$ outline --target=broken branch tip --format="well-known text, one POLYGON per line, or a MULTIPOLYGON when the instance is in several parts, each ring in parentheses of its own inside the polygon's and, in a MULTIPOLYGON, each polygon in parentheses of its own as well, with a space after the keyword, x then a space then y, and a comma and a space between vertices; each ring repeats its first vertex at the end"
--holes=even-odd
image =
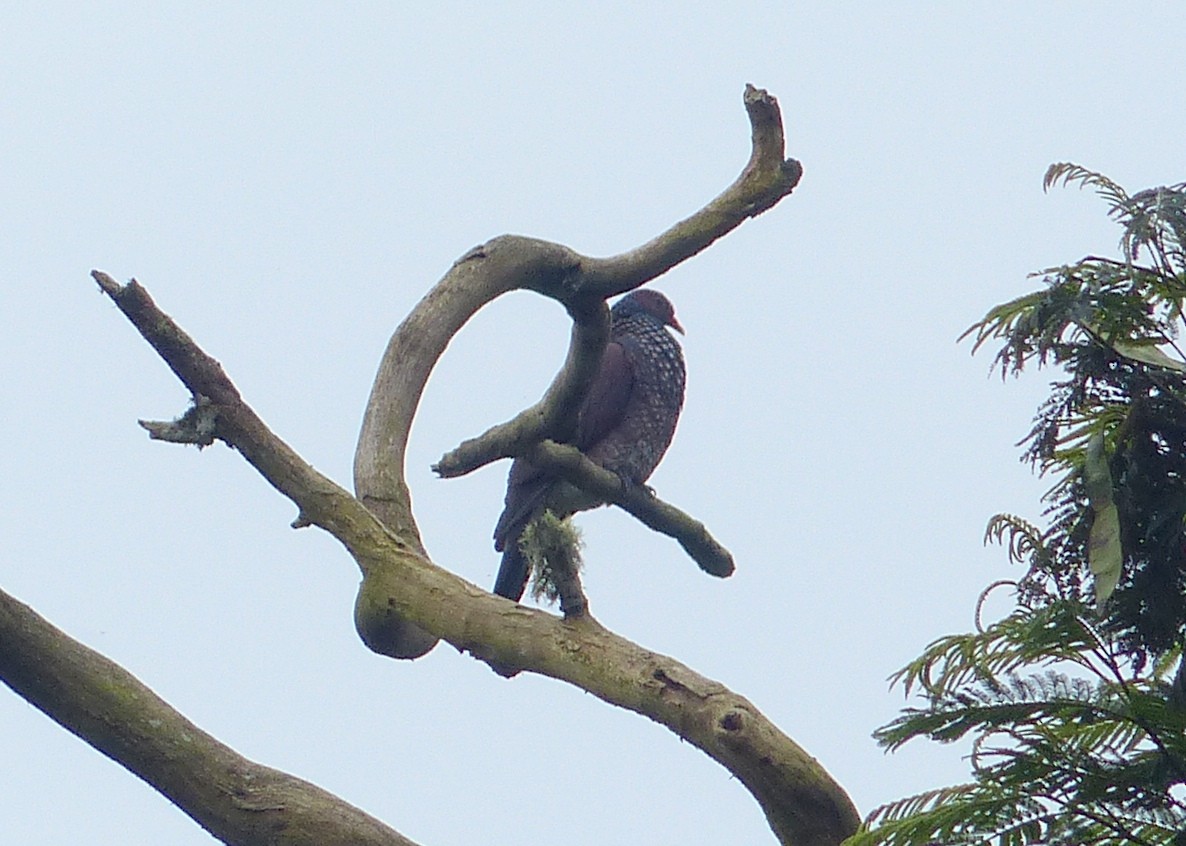
POLYGON ((99 286, 102 291, 110 296, 115 297, 123 290, 123 286, 111 276, 103 271, 95 269, 91 271, 91 276, 99 286))

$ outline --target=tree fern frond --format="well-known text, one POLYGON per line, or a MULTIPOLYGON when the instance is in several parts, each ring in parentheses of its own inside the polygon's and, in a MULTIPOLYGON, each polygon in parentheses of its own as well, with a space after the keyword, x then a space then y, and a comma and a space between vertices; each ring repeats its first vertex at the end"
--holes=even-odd
POLYGON ((1015 515, 1000 513, 989 519, 984 536, 985 545, 991 542, 1006 546, 1010 562, 1031 565, 1035 559, 1046 560, 1050 556, 1043 540, 1041 531, 1033 524, 1015 515))
POLYGON ((999 843, 1020 844, 1036 843, 1042 831, 1042 820, 1048 811, 1041 803, 1024 797, 986 792, 980 784, 967 784, 919 794, 875 809, 857 834, 845 841, 844 846, 906 846, 910 844, 937 843, 986 844, 995 837, 999 843))
POLYGON ((1097 642, 1084 617, 1086 610, 1076 602, 1061 601, 1035 608, 1020 608, 980 632, 948 636, 932 642, 919 657, 891 676, 890 683, 902 685, 908 696, 917 687, 930 696, 941 696, 972 683, 1000 678, 1035 661, 1051 662, 1061 660, 1080 662, 1082 650, 1093 648, 1097 642))
POLYGON ((1132 196, 1124 206, 1122 215, 1118 215, 1125 229, 1121 244, 1126 259, 1135 262, 1143 249, 1148 251, 1159 270, 1170 273, 1175 266, 1181 267, 1186 236, 1186 183, 1144 190, 1132 196))
POLYGON ((1059 183, 1066 186, 1076 182, 1082 187, 1092 187, 1100 195, 1116 206, 1126 203, 1129 199, 1127 192, 1119 185, 1100 173, 1070 162, 1050 164, 1043 178, 1043 190, 1047 191, 1059 183))
POLYGON ((966 799, 978 786, 974 783, 966 783, 927 791, 877 807, 867 816, 865 822, 866 826, 882 822, 898 820, 919 814, 933 811, 938 808, 966 799))

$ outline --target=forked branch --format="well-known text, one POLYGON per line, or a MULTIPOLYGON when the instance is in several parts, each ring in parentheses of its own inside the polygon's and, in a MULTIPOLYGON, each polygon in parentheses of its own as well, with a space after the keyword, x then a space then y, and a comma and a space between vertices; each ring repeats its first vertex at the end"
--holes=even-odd
MULTIPOLYGON (((188 387, 202 411, 166 430, 172 440, 184 440, 187 425, 198 438, 212 435, 234 447, 299 509, 297 525, 317 525, 340 539, 364 574, 356 606, 356 623, 365 642, 377 652, 402 658, 439 637, 497 667, 531 671, 569 682, 612 704, 651 717, 720 762, 752 791, 781 843, 837 844, 856 829, 859 817, 847 796, 822 767, 743 698, 668 657, 650 652, 608 631, 587 615, 566 620, 498 598, 434 565, 425 553, 412 515, 403 472, 408 432, 427 377, 452 335, 486 302, 514 288, 528 288, 563 301, 574 318, 573 344, 566 365, 541 403, 503 429, 483 436, 457 467, 522 452, 595 489, 605 473, 574 451, 540 441, 562 432, 575 397, 582 396, 605 341, 605 297, 634 288, 702 249, 749 217, 773 205, 796 185, 802 169, 792 160, 784 160, 781 124, 774 98, 751 87, 745 93, 755 141, 751 160, 736 183, 704 209, 635 251, 610 259, 588 259, 563 246, 510 235, 490 242, 461 258, 396 331, 384 357, 368 407, 355 464, 356 498, 309 466, 261 422, 217 364, 162 312, 136 282, 124 286, 99 271, 94 278, 188 387)), ((727 568, 703 532, 701 553, 689 550, 705 568, 727 568)), ((630 507, 631 494, 606 488, 606 497, 630 507)))
MULTIPOLYGON (((748 85, 743 99, 751 126, 751 156, 735 182, 703 208, 644 245, 609 259, 586 257, 563 245, 517 236, 501 236, 466 253, 397 327, 380 364, 364 419, 354 462, 355 494, 391 528, 419 546, 404 470, 406 448, 411 425, 429 374, 455 333, 482 307, 505 292, 527 288, 564 303, 575 323, 566 362, 541 400, 512 419, 463 444, 441 458, 434 468, 443 477, 461 476, 498 459, 522 455, 546 439, 564 442, 575 424, 577 410, 596 373, 609 331, 605 298, 634 289, 704 249, 749 218, 767 210, 792 191, 803 173, 798 161, 785 158, 785 141, 780 109, 774 96, 748 85)), ((633 497, 633 508, 620 496, 607 496, 606 500, 623 506, 649 526, 676 538, 706 572, 723 577, 734 570, 731 556, 698 522, 656 498, 633 497)), ((424 632, 390 616, 384 620, 386 636, 396 638, 387 651, 402 657, 416 657, 432 648, 434 641, 424 632)), ((595 471, 565 473, 574 482, 594 481, 595 471)))

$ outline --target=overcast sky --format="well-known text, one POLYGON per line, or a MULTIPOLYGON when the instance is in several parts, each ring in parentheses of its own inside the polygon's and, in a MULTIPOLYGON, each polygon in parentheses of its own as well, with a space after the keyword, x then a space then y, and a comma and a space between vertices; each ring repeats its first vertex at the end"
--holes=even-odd
MULTIPOLYGON (((1180 3, 741 3, 689 4, 225 3, 11 3, 0 19, 0 481, 0 585, 81 641, 120 662, 197 724, 250 757, 321 784, 424 844, 773 842, 757 804, 724 769, 661 727, 548 678, 503 679, 445 644, 414 664, 377 658, 359 643, 350 619, 358 570, 338 544, 317 530, 289 530, 296 511, 233 451, 152 444, 134 421, 179 415, 188 395, 87 276, 92 267, 137 280, 222 364, 266 422, 317 467, 346 486, 362 411, 382 348, 401 317, 467 248, 506 231, 548 238, 596 256, 630 249, 701 206, 734 179, 750 152, 742 92, 748 81, 777 95, 804 178, 792 197, 653 284, 671 296, 687 332, 688 398, 674 445, 651 482, 662 496, 703 520, 738 560, 732 579, 705 577, 675 544, 608 508, 583 517, 591 609, 605 625, 735 688, 822 762, 865 813, 883 801, 967 777, 964 749, 920 746, 886 757, 869 738, 903 703, 885 678, 940 635, 969 629, 980 588, 1018 572, 981 541, 985 520, 1002 509, 1038 520, 1043 486, 1016 458, 1044 380, 1000 383, 956 336, 992 305, 1031 289, 1026 273, 1114 248, 1119 234, 1097 197, 1074 189, 1041 192, 1046 165, 1068 159, 1102 171, 1133 190, 1182 180, 1186 10, 1180 3)), ((446 483, 428 471, 440 453, 536 400, 563 357, 568 329, 562 308, 521 292, 498 301, 463 330, 434 375, 415 429, 407 467, 421 530, 436 562, 487 588, 498 566, 489 535, 501 507, 506 464, 446 483)), ((164 799, 6 690, 0 690, 0 843, 211 844, 211 838, 164 799)))

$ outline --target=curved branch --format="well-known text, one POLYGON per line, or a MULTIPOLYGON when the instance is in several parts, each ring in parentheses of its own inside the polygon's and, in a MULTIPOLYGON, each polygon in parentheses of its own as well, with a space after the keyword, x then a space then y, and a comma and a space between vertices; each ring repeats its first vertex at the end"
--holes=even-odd
POLYGON ((198 728, 120 666, 67 636, 13 597, 0 590, 0 680, 61 725, 150 784, 219 840, 235 846, 317 846, 328 843, 348 843, 366 846, 416 846, 412 842, 378 820, 311 783, 248 760, 198 728))
POLYGON ((602 299, 586 299, 571 303, 568 310, 574 320, 567 359, 540 401, 511 420, 493 427, 478 437, 466 441, 442 457, 431 469, 445 479, 464 475, 501 458, 518 456, 540 440, 545 431, 548 437, 568 441, 576 425, 578 413, 584 394, 596 375, 609 335, 610 322, 609 309, 602 299))
POLYGON ((749 161, 734 183, 702 209, 637 249, 611 258, 584 260, 584 268, 586 291, 596 290, 606 296, 625 292, 643 284, 703 250, 748 219, 763 213, 794 190, 802 176, 802 166, 796 159, 784 159, 785 143, 782 119, 777 99, 764 90, 747 84, 743 99, 750 120, 752 149, 749 161))
POLYGON ((395 531, 420 545, 404 476, 404 461, 411 424, 428 377, 452 337, 483 306, 501 294, 524 287, 555 293, 567 290, 567 282, 579 267, 579 258, 570 248, 521 236, 502 236, 467 252, 399 325, 385 350, 367 406, 355 456, 354 477, 356 494, 395 531))
MULTIPOLYGON (((473 249, 456 262, 441 281, 418 303, 393 334, 381 361, 364 416, 353 466, 355 494, 389 527, 421 553, 425 552, 411 509, 410 495, 404 476, 405 455, 410 428, 428 377, 450 340, 479 309, 499 295, 531 284, 560 289, 577 264, 577 256, 566 247, 523 237, 503 236, 473 249)), ((392 657, 410 659, 421 657, 436 646, 437 638, 396 615, 386 615, 378 632, 367 628, 377 623, 356 613, 356 628, 368 646, 392 657)), ((540 413, 552 424, 558 419, 556 400, 587 389, 592 377, 588 358, 581 358, 580 366, 566 367, 558 379, 572 382, 548 392, 554 402, 540 413)), ((579 335, 584 357, 597 340, 574 328, 574 352, 579 335)))
MULTIPOLYGON (((499 237, 465 255, 415 310, 439 307, 438 291, 458 285, 485 289, 476 310, 499 294, 525 287, 566 303, 575 321, 568 359, 540 403, 447 453, 433 468, 444 477, 461 476, 494 461, 519 454, 523 446, 548 438, 564 440, 565 413, 575 414, 571 397, 583 397, 592 381, 605 341, 596 342, 596 329, 587 312, 589 298, 604 299, 641 286, 703 250, 753 216, 767 210, 792 191, 803 174, 799 161, 784 158, 785 144, 781 115, 776 98, 748 84, 743 98, 751 124, 752 148, 748 163, 733 184, 702 209, 637 249, 609 258, 584 257, 561 245, 513 236, 499 237), (465 273, 465 281, 454 280, 454 273, 472 259, 499 258, 486 270, 467 266, 480 281, 465 273), (506 265, 514 259, 523 263, 517 270, 506 265)), ((366 457, 365 470, 371 470, 377 432, 392 432, 386 446, 406 445, 406 428, 402 440, 393 430, 409 422, 428 374, 398 386, 420 388, 403 400, 412 405, 402 415, 385 420, 378 396, 389 396, 397 387, 390 372, 414 346, 402 340, 407 320, 393 336, 372 391, 372 398, 357 455, 366 457)), ((441 349, 474 312, 461 312, 436 327, 447 337, 437 337, 432 349, 441 349)), ((383 454, 402 473, 403 451, 383 454)), ((469 305, 450 297, 461 311, 469 305)), ((359 483, 360 464, 356 462, 356 489, 359 483)), ((391 485, 387 493, 395 496, 397 486, 391 485)))
MULTIPOLYGON (((545 439, 564 440, 580 405, 572 400, 587 394, 605 345, 604 304, 598 312, 595 301, 636 288, 704 249, 748 219, 768 209, 792 191, 803 174, 799 162, 785 158, 785 139, 777 98, 748 84, 743 98, 751 126, 750 160, 734 183, 702 209, 639 248, 611 258, 584 257, 564 245, 518 236, 501 236, 466 253, 400 324, 386 348, 368 402, 353 464, 355 492, 386 524, 422 551, 404 473, 406 447, 412 421, 430 372, 455 333, 486 303, 513 289, 530 289, 566 304, 575 321, 567 361, 539 403, 443 456, 433 468, 444 477, 460 476, 494 461, 520 454, 526 447, 545 439)), ((385 637, 402 632, 405 640, 389 640, 388 654, 415 658, 433 648, 434 640, 425 633, 391 616, 385 637)))
POLYGON ((399 532, 413 526, 403 478, 403 463, 411 421, 432 368, 454 334, 485 304, 510 290, 531 289, 568 305, 576 323, 567 363, 539 405, 456 450, 437 464, 442 476, 462 475, 496 459, 513 456, 515 446, 564 434, 556 431, 574 396, 585 395, 605 340, 600 340, 589 300, 606 298, 640 286, 702 250, 752 216, 767 210, 794 189, 803 173, 799 162, 784 158, 785 144, 778 101, 766 92, 747 85, 744 99, 752 127, 752 156, 736 181, 705 207, 641 247, 618 256, 598 259, 582 256, 564 245, 518 236, 501 236, 464 254, 396 330, 382 359, 366 412, 355 460, 355 486, 360 498, 399 502, 403 511, 391 526, 399 532))
MULTIPOLYGON (((550 437, 563 437, 576 398, 585 394, 605 343, 605 297, 635 288, 705 248, 745 220, 769 208, 794 188, 802 172, 797 162, 784 159, 781 120, 775 98, 750 86, 744 97, 754 136, 751 158, 738 180, 705 208, 637 250, 609 259, 589 259, 562 245, 516 236, 499 237, 465 254, 399 326, 385 352, 367 408, 354 464, 357 499, 311 468, 264 426, 238 395, 221 369, 160 312, 137 284, 122 287, 102 273, 95 278, 193 392, 214 406, 200 416, 301 509, 295 525, 319 525, 340 540, 355 558, 364 575, 355 610, 358 629, 369 648, 396 658, 422 654, 440 637, 498 668, 530 670, 572 683, 610 703, 652 717, 723 764, 750 789, 783 843, 837 843, 855 830, 860 819, 845 793, 812 758, 768 721, 751 703, 669 658, 651 653, 605 630, 588 615, 565 620, 497 598, 434 565, 426 556, 413 518, 403 471, 408 432, 428 376, 450 339, 478 309, 502 293, 523 287, 564 302, 574 319, 573 340, 566 365, 538 405, 443 459, 441 473, 455 475, 526 449, 564 464, 572 458, 554 445, 526 446, 550 437)), ((579 459, 566 472, 593 485, 609 484, 579 459)), ((615 496, 628 504, 632 495, 618 486, 615 496)), ((725 558, 711 565, 723 571, 725 558)))
POLYGON ((176 324, 159 310, 138 283, 121 286, 105 274, 95 272, 100 285, 196 396, 209 399, 204 419, 213 421, 216 436, 238 450, 270 483, 299 506, 299 524, 320 526, 338 539, 356 560, 364 576, 355 615, 372 649, 387 654, 388 645, 383 639, 389 619, 408 622, 505 671, 528 670, 568 682, 612 704, 649 717, 699 748, 730 770, 755 796, 780 842, 787 844, 836 844, 855 831, 860 819, 849 798, 818 763, 743 698, 668 657, 652 653, 604 629, 589 615, 564 620, 492 595, 433 564, 419 546, 381 521, 359 500, 308 465, 262 423, 252 409, 243 402, 218 363, 200 350, 176 324))

